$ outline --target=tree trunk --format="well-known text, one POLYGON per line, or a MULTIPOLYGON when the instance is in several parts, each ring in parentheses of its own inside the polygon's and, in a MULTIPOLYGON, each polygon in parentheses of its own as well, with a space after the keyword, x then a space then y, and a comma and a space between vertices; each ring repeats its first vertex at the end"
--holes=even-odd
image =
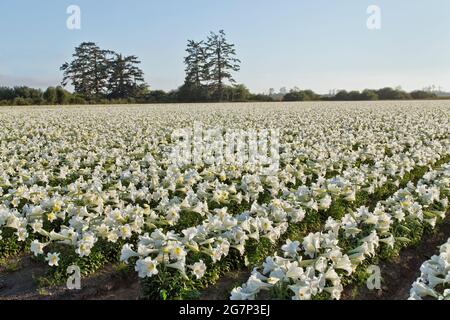
POLYGON ((219 97, 219 101, 222 101, 223 99, 223 91, 221 65, 220 44, 219 43, 219 47, 217 51, 217 56, 218 62, 217 60, 218 66, 218 83, 219 97))

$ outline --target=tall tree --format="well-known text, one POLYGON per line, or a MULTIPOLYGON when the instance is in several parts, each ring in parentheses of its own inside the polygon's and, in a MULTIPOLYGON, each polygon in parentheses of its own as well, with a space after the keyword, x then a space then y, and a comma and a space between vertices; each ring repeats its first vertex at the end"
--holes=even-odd
POLYGON ((187 56, 183 59, 186 66, 185 70, 186 74, 185 84, 189 86, 193 86, 198 88, 201 87, 204 82, 205 81, 209 80, 209 70, 207 60, 207 54, 205 44, 203 41, 197 42, 193 40, 188 40, 186 52, 187 52, 187 56))
POLYGON ((114 59, 111 60, 110 67, 110 74, 108 84, 109 97, 114 98, 123 98, 136 97, 140 91, 144 90, 147 86, 144 81, 144 72, 137 66, 141 63, 136 56, 124 56, 121 54, 116 54, 114 59))
POLYGON ((222 101, 224 88, 224 81, 227 80, 231 83, 235 83, 231 72, 236 72, 240 70, 239 64, 241 61, 235 57, 236 55, 234 45, 227 42, 224 31, 220 30, 218 34, 211 32, 207 40, 207 46, 206 51, 208 59, 207 65, 210 72, 210 79, 218 97, 222 101))
POLYGON ((75 52, 73 55, 73 61, 64 63, 61 69, 64 73, 62 84, 65 87, 69 82, 73 85, 75 92, 89 99, 92 98, 98 98, 102 96, 106 93, 108 76, 109 74, 109 62, 108 55, 112 53, 111 51, 103 50, 98 47, 94 42, 84 42, 75 48, 75 52))

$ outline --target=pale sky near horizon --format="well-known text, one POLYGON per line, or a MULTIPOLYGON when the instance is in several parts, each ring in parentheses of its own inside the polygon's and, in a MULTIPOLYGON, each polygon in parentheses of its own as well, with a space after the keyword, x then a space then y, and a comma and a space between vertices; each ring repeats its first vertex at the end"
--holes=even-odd
POLYGON ((229 0, 225 1, 199 0, 92 0, 0 0, 0 86, 25 85, 42 88, 60 83, 62 75, 58 68, 71 58, 74 47, 84 41, 95 41, 100 47, 138 56, 142 62, 141 66, 152 89, 176 89, 184 80, 183 56, 187 39, 204 39, 209 32, 224 29, 230 42, 235 43, 238 56, 242 61, 240 72, 235 75, 237 82, 246 84, 253 92, 267 92, 269 88, 298 87, 324 93, 331 89, 358 89, 402 86, 406 90, 419 89, 434 84, 450 92, 450 0, 279 0, 229 0), (81 30, 70 30, 65 26, 68 15, 65 11, 69 5, 78 5, 81 9, 81 30), (369 30, 365 24, 369 16, 366 11, 369 5, 378 5, 381 10, 381 30, 369 30))

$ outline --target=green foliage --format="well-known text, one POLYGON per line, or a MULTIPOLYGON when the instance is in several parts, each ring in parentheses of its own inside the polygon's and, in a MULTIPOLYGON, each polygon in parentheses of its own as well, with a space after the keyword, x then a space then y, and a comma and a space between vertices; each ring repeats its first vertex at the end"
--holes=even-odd
POLYGON ((204 219, 199 213, 191 211, 184 211, 180 213, 180 218, 175 226, 171 227, 171 230, 173 230, 176 232, 180 232, 185 229, 196 226, 196 225, 200 225, 204 219))
MULTIPOLYGON (((86 100, 102 103, 103 98, 118 99, 124 99, 140 97, 147 93, 147 86, 144 81, 144 75, 141 69, 136 65, 140 64, 136 56, 124 56, 109 50, 100 49, 94 42, 84 42, 74 49, 73 61, 64 63, 61 68, 64 73, 62 84, 64 86, 71 83, 76 93, 86 100)), ((58 101, 59 104, 64 104, 64 101, 58 101)), ((103 103, 110 103, 106 99, 103 103)))
POLYGON ((188 40, 186 51, 187 55, 184 59, 186 76, 185 81, 185 86, 189 87, 193 90, 203 88, 210 77, 208 62, 208 57, 205 42, 201 41, 197 42, 192 40, 188 40))
POLYGON ((421 90, 417 90, 410 93, 410 94, 413 99, 433 99, 437 98, 437 95, 434 93, 421 90))
POLYGON ((18 241, 18 239, 14 232, 14 230, 10 228, 2 228, 2 239, 0 239, 0 260, 14 256, 29 249, 31 241, 32 241, 30 236, 26 241, 18 241))
POLYGON ((60 105, 62 105, 67 104, 71 97, 71 94, 60 86, 59 86, 55 88, 56 98, 56 103, 60 105))
POLYGON ((219 278, 229 271, 244 267, 242 258, 235 249, 230 249, 230 255, 226 258, 213 264, 210 257, 201 253, 195 254, 188 258, 187 264, 202 258, 208 267, 206 273, 201 279, 197 279, 190 274, 185 277, 176 270, 163 266, 155 277, 142 279, 140 283, 141 293, 141 298, 147 300, 176 300, 197 299, 200 295, 199 290, 217 282, 219 278))
POLYGON ((315 93, 311 90, 303 90, 297 91, 291 90, 290 92, 285 95, 284 94, 283 101, 315 101, 320 100, 320 96, 315 93))
POLYGON ((326 221, 326 218, 327 220, 329 216, 336 220, 340 219, 348 212, 346 212, 349 205, 346 201, 340 198, 333 200, 330 207, 324 215, 322 219, 326 221))
POLYGON ((366 89, 361 92, 355 91, 348 92, 344 90, 339 91, 336 95, 330 98, 330 100, 337 101, 351 101, 388 100, 399 100, 420 99, 424 98, 419 98, 417 94, 410 94, 400 89, 401 88, 394 89, 388 87, 377 90, 366 89))
POLYGON ((242 84, 235 84, 237 85, 229 86, 225 86, 222 98, 222 101, 228 101, 232 102, 234 101, 239 102, 243 102, 247 101, 250 97, 250 92, 246 86, 242 84))
POLYGON ((70 97, 68 101, 70 103, 68 104, 77 105, 82 105, 86 104, 86 100, 80 96, 78 95, 74 95, 70 97))
POLYGON ((266 102, 270 102, 274 101, 274 98, 272 96, 263 94, 253 94, 251 93, 248 99, 249 101, 266 102))
POLYGON ((0 87, 0 99, 2 105, 17 105, 21 106, 32 105, 41 105, 44 101, 43 97, 43 93, 40 89, 35 89, 24 86, 20 86, 11 88, 5 87, 0 87))
MULTIPOLYGON (((51 267, 47 274, 37 279, 38 285, 42 287, 49 287, 59 285, 63 283, 67 280, 67 267, 74 265, 79 266, 82 276, 86 276, 94 273, 102 268, 108 263, 113 263, 119 260, 120 256, 120 252, 123 245, 122 240, 114 244, 100 239, 95 245, 88 257, 81 257, 77 254, 75 252, 72 247, 60 244, 52 244, 52 246, 46 249, 50 252, 60 252, 60 259, 58 267, 51 267)), ((45 258, 43 255, 38 258, 43 262, 45 258)))
POLYGON ((200 41, 188 40, 186 51, 187 55, 184 59, 186 76, 184 85, 178 90, 177 94, 179 101, 187 102, 206 101, 247 101, 250 96, 249 90, 243 85, 234 85, 235 81, 231 72, 236 72, 240 70, 240 60, 235 57, 236 55, 234 44, 228 43, 225 37, 225 32, 221 29, 218 34, 211 32, 206 41, 200 41), (227 85, 226 82, 233 85, 227 85))
POLYGON ((44 92, 43 97, 46 101, 48 104, 52 105, 56 103, 56 96, 57 98, 56 89, 53 87, 48 87, 46 91, 44 92))
MULTIPOLYGON (((206 102, 211 100, 211 94, 209 88, 205 85, 199 84, 201 85, 194 85, 189 83, 185 83, 184 85, 179 88, 176 94, 176 100, 179 100, 181 102, 206 102)), ((161 99, 158 100, 161 101, 161 99)))
POLYGON ((394 89, 388 87, 380 89, 376 92, 380 100, 405 100, 412 99, 410 95, 404 91, 400 89, 394 89))
POLYGON ((94 42, 84 42, 75 48, 75 52, 73 55, 73 59, 70 63, 66 62, 60 68, 64 73, 62 84, 65 87, 69 82, 74 88, 75 92, 81 95, 87 99, 99 98, 105 94, 110 70, 109 56, 110 52, 109 51, 100 49, 94 42))
MULTIPOLYGON (((116 93, 105 95, 95 98, 94 97, 88 98, 79 93, 72 94, 59 86, 52 90, 52 86, 44 92, 32 88, 22 87, 17 93, 15 88, 10 88, 0 87, 0 105, 19 105, 24 106, 29 105, 52 104, 63 105, 68 104, 72 105, 95 104, 119 104, 142 103, 167 103, 190 102, 210 102, 219 101, 213 87, 204 84, 197 86, 187 83, 184 84, 176 90, 168 92, 161 90, 154 90, 150 91, 145 83, 135 86, 130 84, 126 89, 120 89, 116 93), (54 89, 56 92, 56 99, 53 96, 54 89)), ((378 95, 377 90, 365 90, 357 96, 356 91, 348 93, 343 91, 330 98, 321 97, 310 90, 299 90, 297 91, 292 91, 284 95, 280 95, 280 99, 287 101, 308 101, 323 100, 344 101, 367 100, 381 100, 378 95)), ((267 102, 275 101, 275 98, 270 95, 260 94, 252 94, 243 84, 229 85, 224 84, 222 92, 222 102, 244 102, 248 101, 267 102)), ((415 94, 411 93, 412 99, 433 99, 432 93, 425 96, 416 92, 415 94)), ((386 149, 386 155, 390 157, 391 151, 386 149)), ((408 94, 403 96, 404 99, 409 99, 408 94)), ((115 81, 117 84, 121 81, 115 81)))
POLYGON ((47 104, 52 105, 56 104, 61 105, 69 103, 72 104, 83 104, 73 100, 73 95, 59 86, 57 87, 49 87, 43 92, 40 90, 27 87, 16 87, 12 88, 0 87, 0 105, 19 105, 19 106, 47 104))
POLYGON ((108 97, 114 99, 118 99, 133 98, 141 96, 146 93, 147 87, 144 80, 144 73, 137 65, 141 63, 136 56, 122 56, 124 55, 114 53, 114 58, 109 61, 110 75, 108 79, 108 97))
POLYGON ((363 90, 359 96, 359 99, 364 100, 379 100, 379 97, 376 91, 374 90, 366 89, 364 90, 363 90))
POLYGON ((213 90, 213 95, 218 101, 222 101, 224 94, 224 90, 225 80, 232 84, 236 83, 231 73, 240 71, 240 60, 235 57, 236 56, 235 45, 227 42, 224 30, 220 30, 218 34, 211 32, 207 39, 206 46, 206 65, 209 71, 209 85, 213 90))
POLYGON ((0 260, 0 266, 2 266, 5 270, 7 272, 12 273, 10 272, 15 272, 21 269, 21 266, 20 259, 2 259, 4 260, 0 260))

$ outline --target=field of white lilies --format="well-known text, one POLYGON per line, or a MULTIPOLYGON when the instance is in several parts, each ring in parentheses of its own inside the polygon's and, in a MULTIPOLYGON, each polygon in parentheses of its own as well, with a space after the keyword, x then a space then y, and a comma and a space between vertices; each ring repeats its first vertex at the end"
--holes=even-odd
MULTIPOLYGON (((340 299, 347 286, 365 286, 372 275, 369 270, 380 263, 394 259, 406 248, 417 246, 436 231, 448 217, 450 189, 450 103, 445 101, 407 102, 304 103, 115 106, 23 107, 0 107, 0 257, 3 261, 26 254, 49 268, 39 282, 52 286, 67 282, 67 267, 75 266, 81 269, 82 280, 112 264, 136 272, 139 278, 140 297, 144 299, 196 299, 205 289, 212 288, 229 272, 247 271, 246 279, 229 287, 227 298, 235 300, 258 299, 340 299)), ((409 286, 410 295, 403 299, 450 299, 450 240, 432 248, 409 286)))

